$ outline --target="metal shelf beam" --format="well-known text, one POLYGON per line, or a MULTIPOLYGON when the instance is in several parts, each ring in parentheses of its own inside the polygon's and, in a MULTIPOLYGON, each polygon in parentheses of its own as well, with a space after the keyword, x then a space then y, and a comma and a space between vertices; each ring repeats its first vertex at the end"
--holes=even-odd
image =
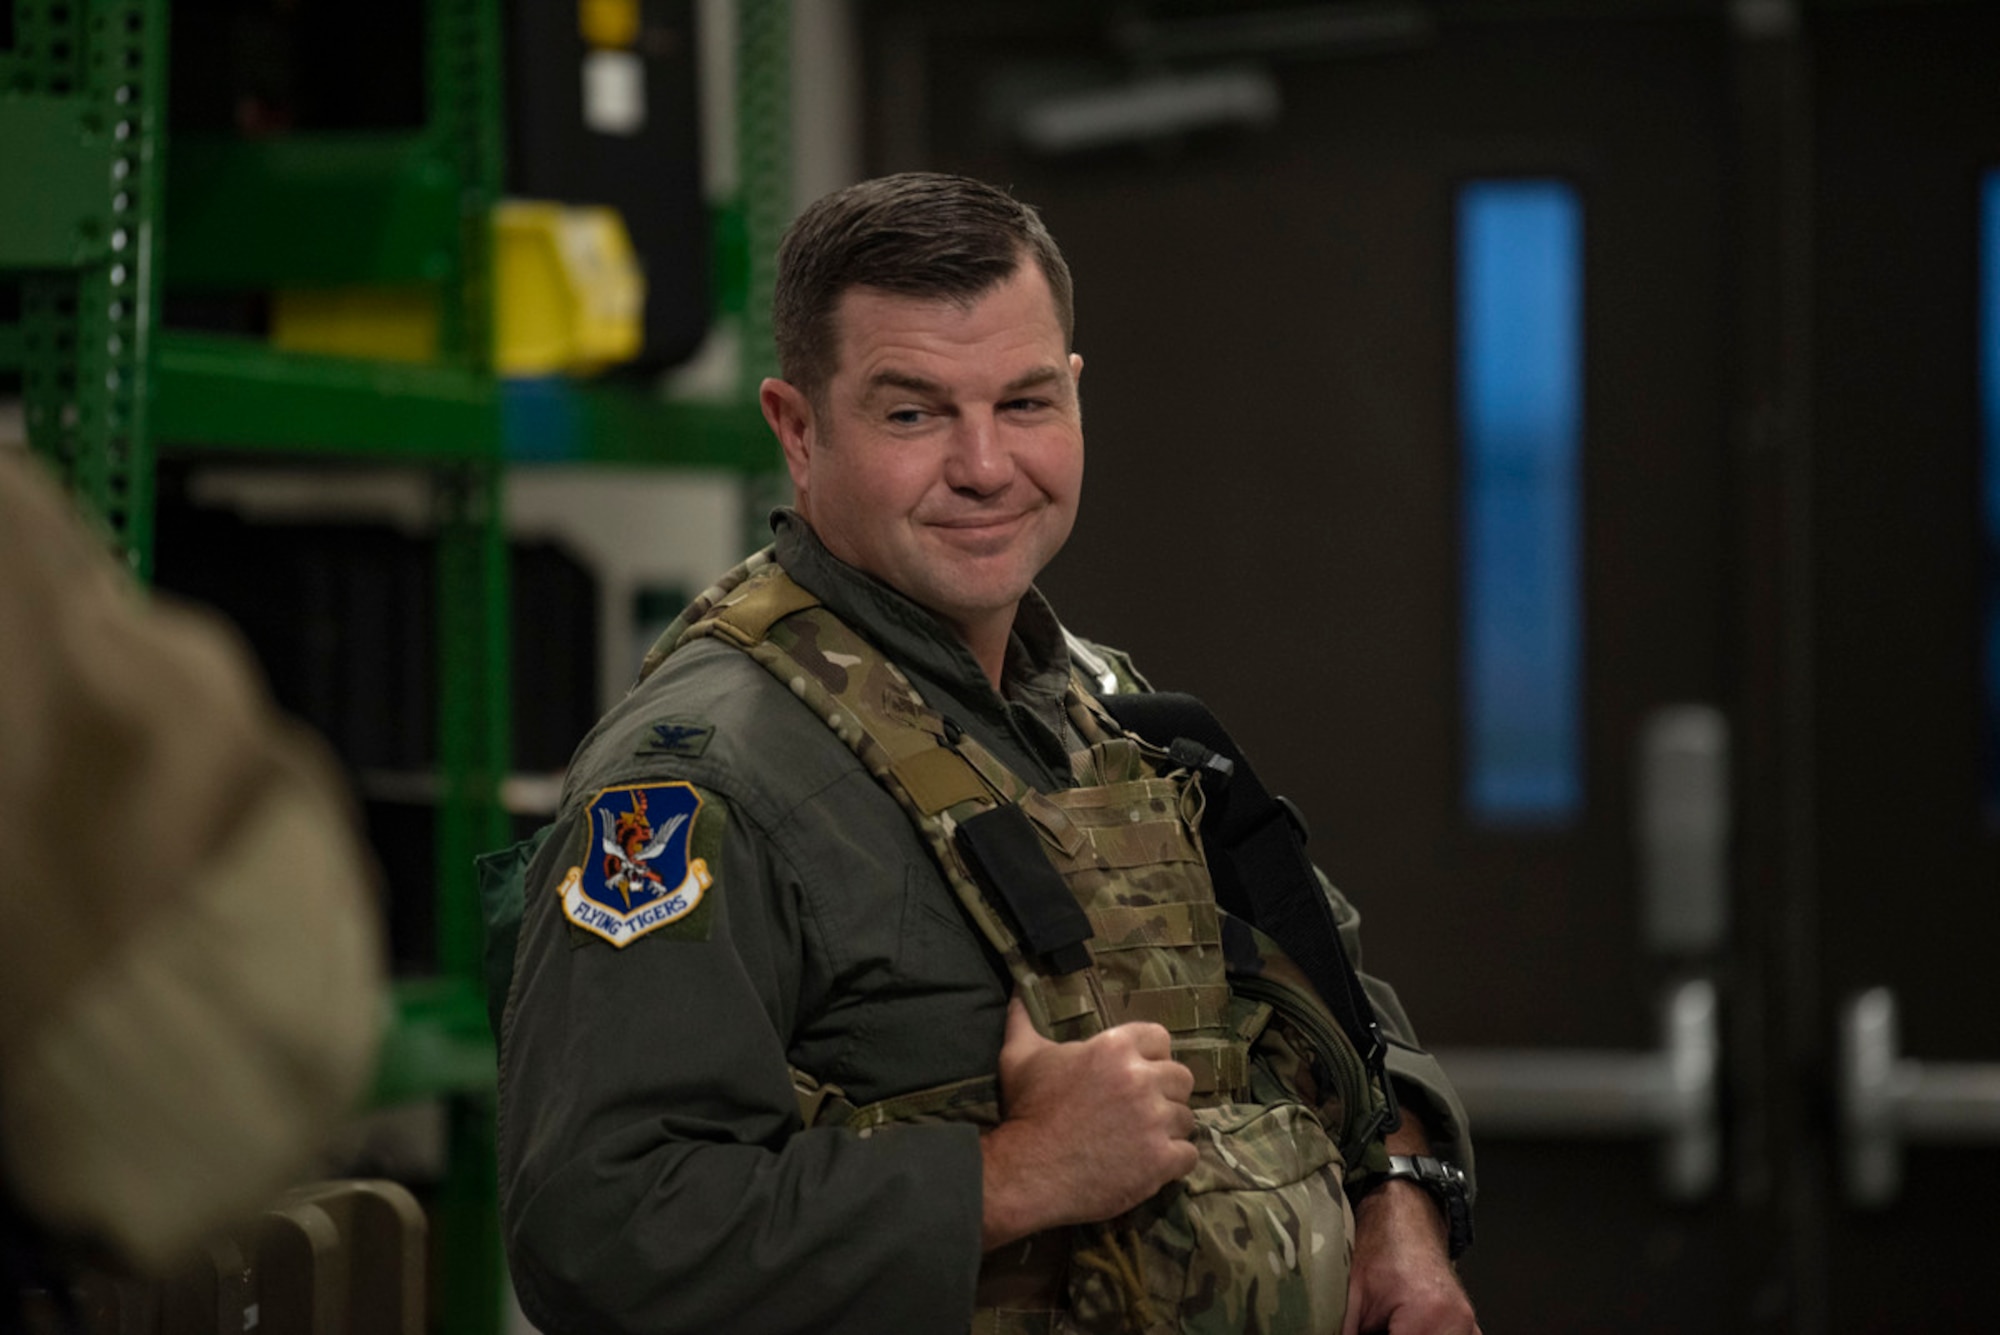
POLYGON ((253 340, 167 332, 159 337, 153 430, 161 445, 340 454, 421 464, 493 457, 500 447, 498 396, 493 379, 470 370, 287 353, 253 340))
POLYGON ((664 401, 625 386, 588 384, 563 379, 500 381, 466 369, 289 353, 247 338, 167 332, 159 335, 153 432, 162 447, 340 455, 377 461, 438 464, 503 458, 516 463, 594 463, 766 470, 777 465, 776 448, 755 404, 664 401))
POLYGON ((504 447, 508 460, 518 463, 584 462, 649 466, 708 467, 747 471, 780 468, 778 449, 755 402, 663 401, 620 386, 600 386, 563 380, 522 380, 501 382, 504 447))

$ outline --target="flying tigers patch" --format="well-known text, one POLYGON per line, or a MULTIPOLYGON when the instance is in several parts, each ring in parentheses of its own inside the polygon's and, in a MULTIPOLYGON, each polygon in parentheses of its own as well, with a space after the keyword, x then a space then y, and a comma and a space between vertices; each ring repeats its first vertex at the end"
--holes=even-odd
POLYGON ((581 865, 571 867, 558 888, 566 916, 573 924, 620 948, 652 932, 688 917, 700 904, 713 881, 705 859, 690 855, 690 836, 703 799, 688 782, 673 782, 604 789, 592 800, 587 811, 589 839, 581 865))

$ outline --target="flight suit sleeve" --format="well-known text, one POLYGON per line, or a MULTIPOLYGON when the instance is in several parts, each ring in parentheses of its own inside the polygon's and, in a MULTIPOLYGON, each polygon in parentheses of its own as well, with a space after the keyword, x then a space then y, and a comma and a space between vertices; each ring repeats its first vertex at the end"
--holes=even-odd
POLYGON ((503 1024, 500 1105, 502 1203, 510 1263, 525 1313, 547 1335, 607 1332, 863 1332, 963 1330, 969 1321, 980 1254, 980 1153, 976 1130, 967 1124, 886 1127, 867 1137, 837 1127, 803 1128, 786 1057, 813 927, 800 908, 799 855, 784 833, 755 827, 720 793, 702 788, 687 855, 703 857, 711 882, 693 911, 620 947, 583 930, 566 914, 561 890, 572 868, 601 853, 587 806, 566 816, 531 866, 514 979, 503 1024))
POLYGON ((1388 1045, 1386 1067, 1402 1106, 1415 1112, 1428 1131, 1435 1154, 1461 1167, 1476 1192, 1474 1155, 1465 1109, 1442 1066, 1422 1047, 1408 1015, 1391 984, 1364 971, 1360 935, 1360 913, 1318 868, 1314 869, 1333 909, 1344 949, 1360 976, 1388 1045))

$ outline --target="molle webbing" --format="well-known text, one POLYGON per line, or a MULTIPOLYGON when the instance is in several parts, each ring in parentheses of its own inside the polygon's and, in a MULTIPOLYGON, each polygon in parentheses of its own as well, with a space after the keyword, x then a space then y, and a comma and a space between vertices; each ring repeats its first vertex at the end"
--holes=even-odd
POLYGON ((1371 1003, 1341 941, 1338 926, 1305 850, 1304 823, 1290 803, 1271 795, 1218 719, 1195 696, 1154 692, 1143 696, 1113 697, 1101 705, 1123 728, 1180 752, 1186 745, 1227 760, 1226 778, 1204 812, 1203 822, 1216 898, 1233 915, 1271 935, 1311 981, 1314 989, 1361 1051, 1362 1060, 1387 1101, 1385 1129, 1393 1131, 1400 1121, 1392 1082, 1385 1073, 1386 1042, 1371 1003))
MULTIPOLYGON (((974 926, 1002 958, 1039 1030, 1057 1040, 1078 1039, 1131 1019, 1159 1022, 1173 1034, 1175 1056, 1194 1072, 1199 1095, 1223 1100, 1248 1087, 1247 1045, 1231 1021, 1218 915, 1191 829, 1189 784, 1154 772, 1133 742, 1118 736, 1073 684, 1068 711, 1091 748, 1072 759, 1081 788, 1046 794, 1036 791, 974 738, 946 724, 891 662, 774 565, 767 563, 742 572, 685 631, 685 639, 712 635, 737 645, 789 686, 904 807, 974 926), (1008 806, 1026 818, 1037 855, 1058 872, 1087 917, 1090 939, 1056 969, 1022 940, 1021 921, 983 887, 958 836, 961 825, 1008 806)), ((849 1121, 853 1115, 837 1102, 827 1108, 833 1120, 849 1121)))
POLYGON ((802 1123, 808 1127, 834 1125, 866 1133, 891 1123, 968 1122, 981 1126, 997 1125, 1000 1120, 998 1080, 990 1074, 896 1096, 867 1105, 856 1106, 839 1086, 822 1082, 795 1067, 791 1072, 802 1123))

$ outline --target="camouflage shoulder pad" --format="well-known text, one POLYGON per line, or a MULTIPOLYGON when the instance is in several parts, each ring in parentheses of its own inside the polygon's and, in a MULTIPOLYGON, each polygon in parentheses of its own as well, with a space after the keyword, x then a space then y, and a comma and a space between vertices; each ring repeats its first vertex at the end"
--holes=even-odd
POLYGON ((747 558, 693 600, 660 635, 645 656, 637 680, 642 681, 649 677, 686 638, 690 628, 707 616, 728 595, 760 570, 774 562, 774 546, 768 546, 747 558))
POLYGON ((1065 628, 1064 633, 1075 670, 1082 676, 1094 693, 1099 695, 1149 693, 1155 688, 1135 667, 1129 655, 1124 651, 1079 637, 1065 628))

